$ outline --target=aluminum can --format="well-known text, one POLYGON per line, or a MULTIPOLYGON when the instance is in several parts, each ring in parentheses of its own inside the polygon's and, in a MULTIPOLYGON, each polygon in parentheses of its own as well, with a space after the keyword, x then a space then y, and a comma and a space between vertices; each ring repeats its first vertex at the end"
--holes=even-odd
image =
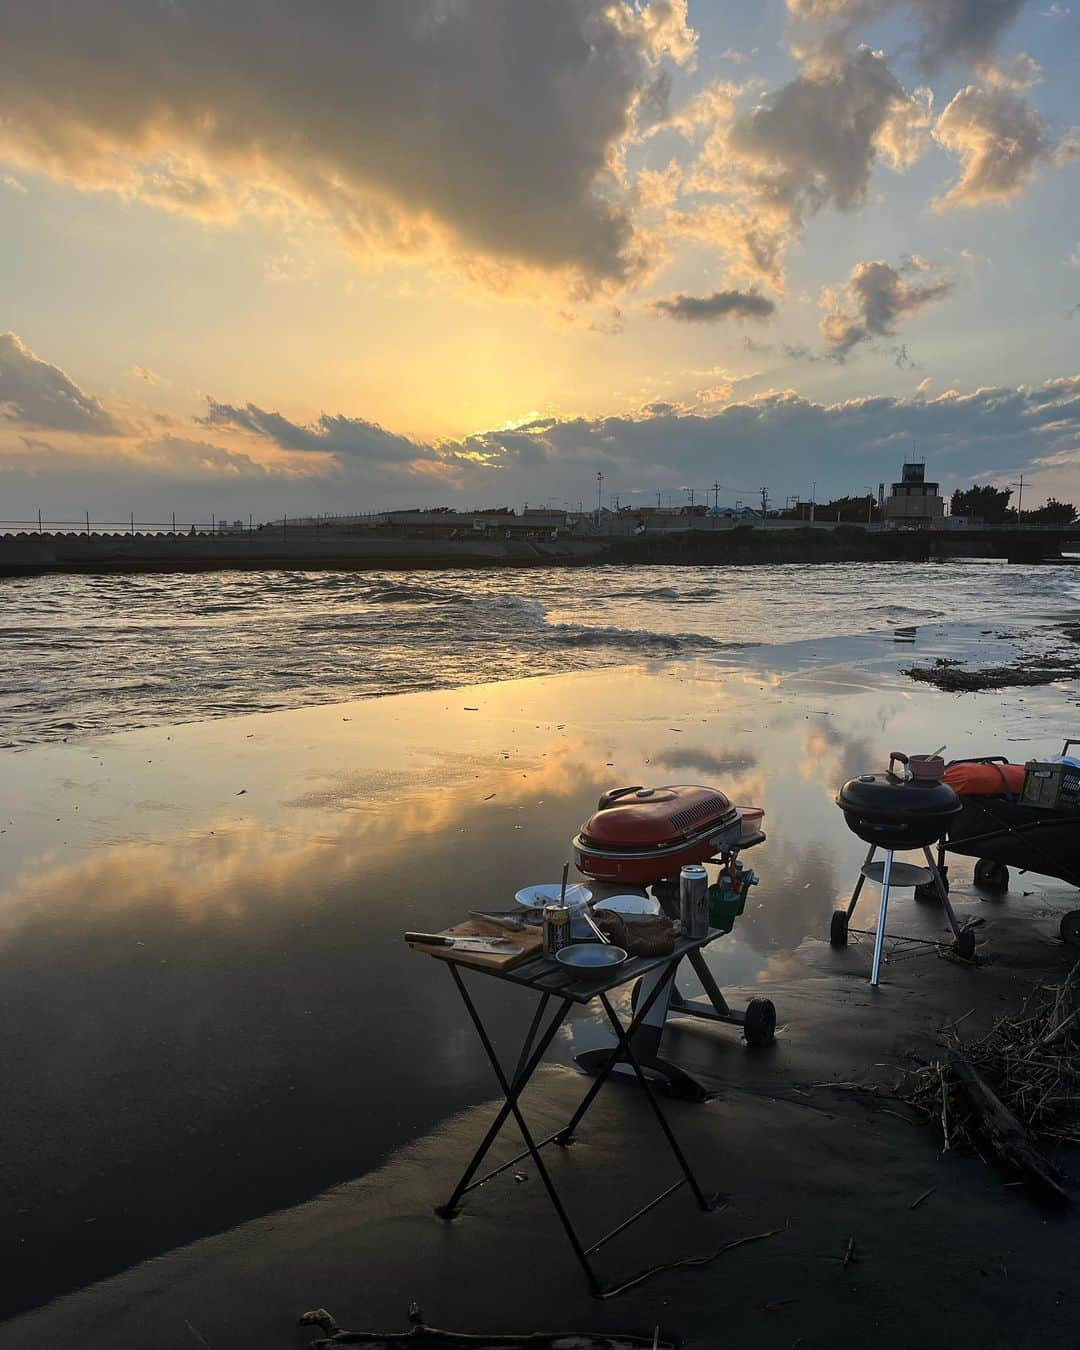
POLYGON ((690 864, 682 867, 680 873, 680 917, 683 937, 700 938, 707 934, 709 923, 708 892, 708 873, 702 864, 690 864))
POLYGON ((553 957, 556 952, 571 944, 571 910, 569 906, 552 904, 544 907, 543 914, 543 951, 546 956, 553 957))

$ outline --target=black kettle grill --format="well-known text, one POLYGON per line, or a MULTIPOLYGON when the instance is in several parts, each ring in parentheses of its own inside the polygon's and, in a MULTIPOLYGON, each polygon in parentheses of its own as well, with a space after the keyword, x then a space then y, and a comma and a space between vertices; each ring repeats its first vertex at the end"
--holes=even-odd
POLYGON ((845 782, 835 797, 849 828, 870 846, 848 906, 833 913, 829 938, 833 947, 846 947, 851 917, 866 879, 882 887, 870 984, 878 986, 890 887, 915 887, 918 895, 932 889, 940 900, 955 939, 955 951, 968 960, 974 955, 974 933, 969 928, 961 931, 950 903, 947 889, 929 846, 943 837, 951 819, 964 808, 955 791, 941 780, 945 762, 936 755, 906 755, 892 751, 886 773, 861 775, 845 782), (921 850, 927 863, 925 867, 894 861, 894 851, 921 850), (875 862, 873 857, 879 848, 885 851, 884 861, 875 862))
POLYGON ((953 789, 936 776, 936 765, 925 758, 892 752, 887 773, 865 774, 848 780, 840 789, 835 800, 843 811, 848 827, 865 842, 892 850, 916 849, 932 844, 942 837, 951 818, 962 810, 962 803, 953 789), (898 762, 904 767, 899 774, 893 770, 898 762), (908 765, 917 760, 914 772, 908 765))

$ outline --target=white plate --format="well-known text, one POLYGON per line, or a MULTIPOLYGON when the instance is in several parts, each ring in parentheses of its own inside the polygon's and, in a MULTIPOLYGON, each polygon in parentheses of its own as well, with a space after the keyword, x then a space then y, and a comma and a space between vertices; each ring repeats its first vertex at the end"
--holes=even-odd
POLYGON ((659 915, 661 911, 660 903, 651 896, 629 893, 607 897, 594 905, 595 912, 611 911, 624 915, 659 915))
MULTIPOLYGON (((515 893, 516 903, 527 908, 537 908, 559 902, 561 891, 561 883, 530 885, 515 893)), ((592 899, 592 891, 587 887, 580 884, 567 885, 564 902, 573 909, 580 909, 592 899)))

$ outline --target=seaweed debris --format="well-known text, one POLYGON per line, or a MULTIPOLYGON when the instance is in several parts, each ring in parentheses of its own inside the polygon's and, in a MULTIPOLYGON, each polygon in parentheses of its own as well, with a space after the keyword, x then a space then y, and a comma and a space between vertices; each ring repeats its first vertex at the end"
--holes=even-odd
POLYGON ((912 666, 900 672, 916 681, 930 684, 946 692, 967 692, 1014 687, 1047 685, 1060 680, 1080 678, 1080 662, 1049 656, 1005 666, 985 667, 973 670, 961 669, 961 663, 939 657, 932 666, 912 666))

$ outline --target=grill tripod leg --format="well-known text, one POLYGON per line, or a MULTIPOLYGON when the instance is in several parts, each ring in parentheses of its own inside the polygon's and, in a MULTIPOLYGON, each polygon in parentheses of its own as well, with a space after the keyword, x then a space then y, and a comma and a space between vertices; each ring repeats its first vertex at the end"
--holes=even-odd
POLYGON ((870 983, 872 987, 878 987, 883 945, 886 927, 891 872, 894 854, 892 849, 887 849, 885 855, 884 868, 881 887, 881 897, 878 922, 876 934, 870 983))
MULTIPOLYGON (((847 908, 847 916, 849 921, 854 911, 863 886, 865 881, 865 875, 862 869, 847 908)), ((878 846, 872 844, 870 847, 863 864, 864 869, 872 861, 878 846)))
POLYGON ((924 847, 924 853, 929 867, 932 873, 938 896, 955 939, 960 942, 961 931, 946 888, 939 869, 935 864, 933 856, 929 847, 924 847))

